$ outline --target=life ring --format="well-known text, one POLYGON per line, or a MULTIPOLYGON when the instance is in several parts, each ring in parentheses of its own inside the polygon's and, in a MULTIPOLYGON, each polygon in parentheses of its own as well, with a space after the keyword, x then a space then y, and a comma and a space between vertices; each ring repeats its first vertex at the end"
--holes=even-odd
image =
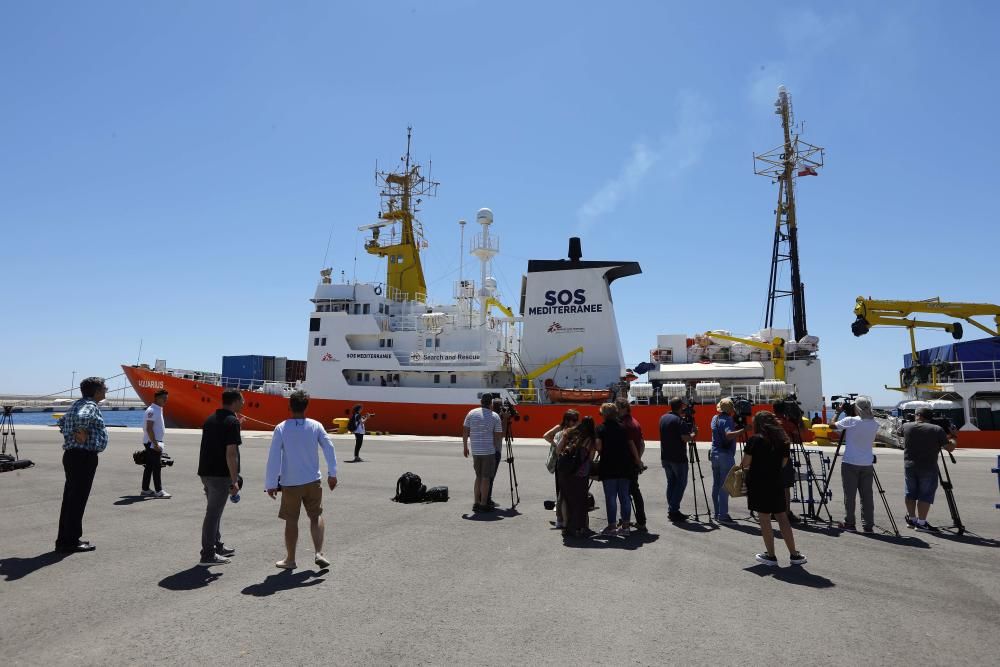
POLYGON ((379 284, 374 287, 374 294, 379 297, 382 293, 382 288, 379 284))
POLYGON ((490 317, 488 320, 489 328, 492 330, 496 328, 497 321, 494 317, 490 317))

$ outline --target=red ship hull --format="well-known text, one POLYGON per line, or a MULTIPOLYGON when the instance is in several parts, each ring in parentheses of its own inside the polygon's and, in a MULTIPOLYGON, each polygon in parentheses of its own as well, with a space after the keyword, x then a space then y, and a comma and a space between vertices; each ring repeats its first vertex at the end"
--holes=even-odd
MULTIPOLYGON (((221 404, 222 386, 180 378, 139 367, 123 366, 124 371, 136 393, 147 404, 152 402, 155 391, 162 388, 169 392, 169 401, 164 413, 169 426, 184 428, 200 428, 204 422, 221 404)), ((365 411, 375 413, 368 424, 368 431, 425 436, 461 436, 464 416, 475 405, 385 402, 365 401, 365 411)), ((573 404, 522 404, 517 406, 518 415, 512 425, 515 437, 539 438, 560 421, 566 409, 573 409, 600 422, 599 405, 573 404)), ((245 405, 241 416, 244 430, 270 431, 279 423, 290 416, 287 399, 283 396, 244 391, 245 405)), ((348 417, 355 401, 314 398, 310 402, 308 416, 319 421, 328 428, 333 428, 333 419, 348 417)), ((640 405, 632 405, 632 414, 640 422, 645 440, 657 443, 659 437, 658 421, 669 409, 664 405, 640 405)), ((961 431, 959 435, 959 446, 967 448, 1000 448, 1000 431, 961 431)), ((699 431, 699 440, 710 440, 710 420, 716 413, 714 404, 696 405, 695 421, 699 431)), ((765 409, 767 405, 755 405, 754 412, 765 409)))

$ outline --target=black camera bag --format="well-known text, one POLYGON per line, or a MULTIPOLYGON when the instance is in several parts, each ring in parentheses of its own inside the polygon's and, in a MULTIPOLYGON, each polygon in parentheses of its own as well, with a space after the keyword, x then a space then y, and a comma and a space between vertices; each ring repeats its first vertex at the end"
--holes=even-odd
POLYGON ((435 487, 428 488, 423 499, 428 502, 447 502, 449 498, 447 486, 435 486, 435 487))

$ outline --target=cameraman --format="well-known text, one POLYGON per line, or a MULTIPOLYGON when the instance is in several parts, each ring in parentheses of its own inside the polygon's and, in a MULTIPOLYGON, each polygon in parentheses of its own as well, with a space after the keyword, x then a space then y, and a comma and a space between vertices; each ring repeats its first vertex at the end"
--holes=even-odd
POLYGON ((639 466, 635 469, 630 478, 630 495, 635 508, 635 527, 637 532, 642 533, 648 532, 646 525, 646 515, 644 509, 644 502, 639 485, 639 475, 646 468, 640 463, 645 449, 645 445, 640 424, 631 414, 630 405, 627 400, 619 399, 615 404, 618 410, 619 420, 629 440, 634 443, 640 460, 639 466))
POLYGON ((859 492, 861 497, 862 526, 865 533, 874 533, 874 515, 873 484, 874 477, 873 457, 873 443, 878 430, 878 425, 872 412, 871 400, 861 395, 854 403, 845 405, 843 411, 846 416, 835 423, 835 427, 843 433, 844 455, 841 470, 845 510, 845 521, 839 524, 839 528, 852 532, 856 530, 855 515, 855 499, 859 492))
POLYGON ((145 449, 145 462, 141 486, 140 496, 152 496, 158 498, 171 498, 171 494, 163 489, 161 481, 161 459, 163 452, 163 443, 165 431, 164 425, 163 408, 167 402, 168 392, 164 389, 158 389, 154 395, 154 402, 147 407, 145 414, 143 433, 143 445, 145 449), (155 492, 149 488, 152 480, 155 492))
POLYGON ((904 467, 906 522, 912 528, 923 531, 938 532, 937 528, 930 525, 925 519, 933 502, 939 479, 939 471, 937 465, 937 458, 942 447, 951 453, 955 448, 955 442, 942 427, 932 423, 933 411, 926 406, 916 410, 916 421, 904 424, 902 428, 904 444, 904 467))
POLYGON ((696 441, 697 430, 692 418, 683 414, 688 405, 683 398, 676 396, 670 399, 669 404, 671 411, 661 417, 659 424, 661 451, 661 461, 666 477, 666 495, 668 507, 668 520, 682 522, 687 520, 688 515, 680 512, 680 504, 686 487, 688 476, 688 468, 687 443, 696 441))
POLYGON ((724 480, 735 464, 735 440, 745 433, 745 427, 736 428, 734 419, 736 412, 733 400, 725 397, 717 405, 718 414, 714 416, 711 422, 712 444, 709 456, 711 462, 713 478, 712 497, 716 520, 722 523, 732 523, 733 520, 728 513, 728 505, 729 495, 724 488, 724 480))

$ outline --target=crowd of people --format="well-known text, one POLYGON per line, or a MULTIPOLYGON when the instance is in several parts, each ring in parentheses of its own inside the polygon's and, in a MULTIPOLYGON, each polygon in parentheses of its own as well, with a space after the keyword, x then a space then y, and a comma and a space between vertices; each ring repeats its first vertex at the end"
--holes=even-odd
MULTIPOLYGON (((551 445, 546 467, 555 475, 556 525, 565 537, 589 537, 590 483, 595 477, 603 487, 607 524, 599 536, 628 536, 632 531, 647 532, 644 500, 638 484, 646 448, 641 429, 625 400, 600 406, 601 423, 572 409, 543 437, 551 445)), ((726 478, 736 470, 745 471, 748 509, 757 515, 765 548, 755 559, 765 565, 777 565, 771 519, 778 522, 792 564, 805 564, 806 558, 796 549, 789 491, 794 481, 791 444, 810 437, 801 424, 785 415, 781 403, 753 415, 751 430, 743 419, 738 424, 732 399, 722 399, 711 422, 712 515, 719 524, 732 524, 726 478), (742 443, 742 458, 736 463, 737 444, 742 443)), ((319 457, 321 450, 327 462, 326 484, 331 491, 337 487, 337 459, 333 444, 321 423, 305 417, 310 396, 300 389, 289 396, 290 417, 274 428, 263 488, 272 499, 282 494, 278 516, 285 521, 285 557, 274 564, 281 569, 295 569, 300 509, 306 508, 317 566, 326 567, 331 563, 324 555, 323 488, 319 457)), ((108 434, 98 405, 108 392, 104 379, 90 376, 80 383, 81 396, 60 419, 65 482, 55 549, 61 553, 92 551, 96 546, 83 538, 82 522, 101 452, 108 446, 108 434)), ((239 390, 222 391, 222 406, 203 423, 198 470, 207 500, 202 526, 200 564, 204 566, 227 564, 236 551, 222 541, 221 520, 227 501, 238 502, 241 486, 239 449, 242 444, 239 414, 245 404, 239 390)), ((861 396, 835 427, 843 435, 844 457, 841 467, 845 518, 839 525, 842 530, 856 531, 856 500, 860 494, 862 531, 874 532, 874 456, 872 448, 877 428, 869 399, 861 396)), ((937 457, 942 450, 954 450, 955 440, 933 421, 931 409, 917 409, 914 421, 903 426, 906 524, 917 531, 937 531, 926 519, 938 486, 937 457)), ((492 488, 510 415, 490 394, 484 394, 481 405, 468 413, 463 424, 463 453, 472 457, 475 475, 473 512, 493 512, 492 488)), ((660 457, 666 480, 667 519, 683 523, 690 517, 680 511, 698 434, 684 397, 673 397, 659 423, 660 457)), ((160 389, 146 411, 142 437, 146 455, 140 495, 170 499, 161 482, 161 458, 164 454, 164 409, 168 393, 160 389)), ((352 430, 356 438, 354 461, 359 458, 366 418, 359 404, 352 412, 352 430)))

